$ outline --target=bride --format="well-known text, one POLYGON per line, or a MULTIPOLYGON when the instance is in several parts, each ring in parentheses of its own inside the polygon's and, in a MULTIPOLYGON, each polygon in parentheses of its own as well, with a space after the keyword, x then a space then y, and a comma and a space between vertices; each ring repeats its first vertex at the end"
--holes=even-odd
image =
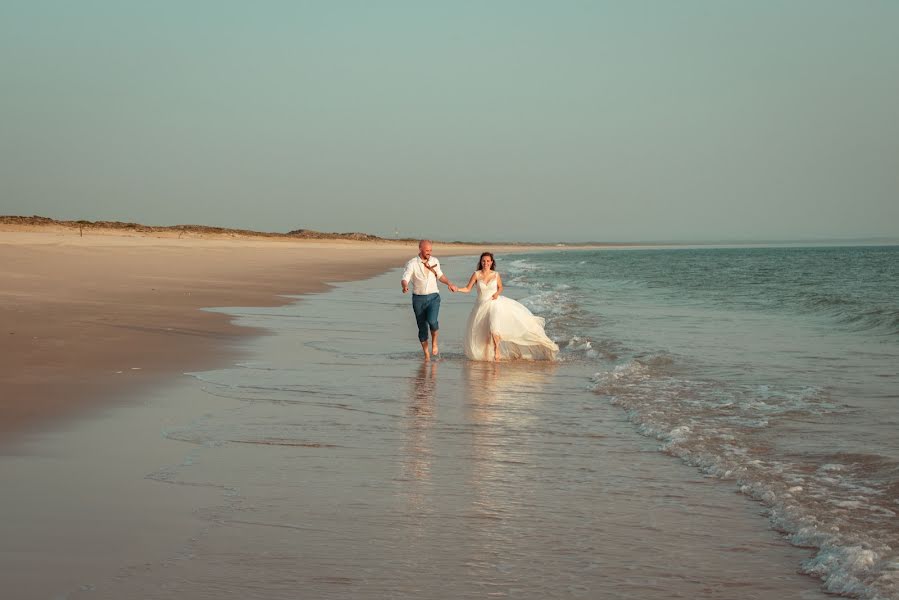
POLYGON ((477 299, 469 317, 463 344, 466 357, 473 360, 498 361, 505 358, 520 358, 536 360, 554 360, 559 348, 544 332, 544 319, 533 315, 526 307, 514 300, 501 296, 503 288, 501 277, 495 270, 495 261, 492 253, 486 251, 480 256, 478 267, 464 288, 457 288, 458 292, 467 293, 476 285, 477 299))

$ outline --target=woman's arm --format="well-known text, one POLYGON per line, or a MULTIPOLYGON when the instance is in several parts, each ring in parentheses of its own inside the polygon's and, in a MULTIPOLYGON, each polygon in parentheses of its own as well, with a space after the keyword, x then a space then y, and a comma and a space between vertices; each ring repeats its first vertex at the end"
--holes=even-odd
POLYGON ((477 272, 474 272, 471 277, 468 283, 465 287, 461 288, 457 288, 457 292, 466 293, 470 291, 472 286, 476 280, 477 272))
POLYGON ((443 283, 453 292, 457 292, 459 290, 458 289, 455 285, 451 283, 445 275, 441 274, 441 276, 437 280, 443 283))
POLYGON ((501 294, 503 290, 503 286, 501 277, 498 272, 496 276, 497 280, 497 291, 492 297, 494 300, 498 298, 501 294))

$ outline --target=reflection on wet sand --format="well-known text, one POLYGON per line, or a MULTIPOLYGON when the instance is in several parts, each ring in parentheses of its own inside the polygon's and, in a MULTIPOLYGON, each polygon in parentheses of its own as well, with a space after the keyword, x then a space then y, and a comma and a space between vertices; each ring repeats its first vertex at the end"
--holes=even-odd
POLYGON ((533 363, 468 362, 463 367, 463 380, 466 386, 464 416, 471 432, 468 444, 468 471, 463 485, 467 492, 467 504, 462 511, 469 525, 466 540, 468 557, 467 576, 475 586, 486 594, 502 593, 519 582, 520 573, 502 572, 528 544, 527 539, 532 534, 534 507, 532 472, 540 457, 534 455, 540 451, 529 440, 535 427, 539 427, 539 406, 544 396, 541 392, 551 378, 552 366, 533 363))
POLYGON ((437 423, 439 360, 418 365, 410 381, 408 401, 403 420, 403 443, 401 448, 398 483, 408 517, 423 516, 436 510, 435 488, 446 487, 465 499, 465 510, 479 516, 507 509, 503 505, 520 498, 523 473, 535 460, 527 455, 535 450, 527 441, 539 423, 537 413, 556 365, 550 363, 520 362, 503 363, 462 361, 462 377, 449 382, 443 396, 453 405, 443 407, 444 419, 451 423, 437 423), (434 481, 435 473, 451 477, 452 481, 434 481), (448 458, 444 465, 434 463, 441 454, 448 458), (464 459, 460 465, 456 457, 464 459))
POLYGON ((420 514, 427 510, 430 485, 433 452, 431 436, 435 418, 438 361, 422 362, 417 368, 414 376, 410 379, 411 383, 410 397, 403 424, 405 435, 404 443, 401 452, 401 472, 400 481, 405 483, 402 494, 406 497, 408 511, 412 514, 420 514))
POLYGON ((463 367, 463 376, 467 386, 466 393, 465 417, 471 428, 469 485, 472 491, 472 510, 477 516, 498 518, 499 513, 506 513, 519 504, 523 493, 523 473, 534 461, 534 446, 525 442, 539 417, 535 411, 544 396, 542 392, 556 366, 552 363, 516 362, 501 363, 468 361, 463 367))
POLYGON ((463 366, 464 378, 467 385, 468 408, 473 423, 479 423, 492 420, 500 416, 519 415, 525 412, 527 408, 537 402, 549 378, 558 366, 552 362, 524 361, 496 362, 466 361, 463 366))
POLYGON ((420 574, 442 569, 460 568, 465 587, 486 595, 510 588, 521 574, 498 573, 496 569, 527 545, 527 537, 532 534, 534 507, 541 504, 533 498, 533 472, 539 461, 539 449, 528 441, 541 426, 539 414, 555 369, 553 365, 529 363, 462 362, 434 362, 417 365, 408 380, 407 402, 402 420, 403 436, 397 472, 397 531, 401 532, 403 561, 409 569, 420 574), (444 370, 438 391, 438 370, 444 370))

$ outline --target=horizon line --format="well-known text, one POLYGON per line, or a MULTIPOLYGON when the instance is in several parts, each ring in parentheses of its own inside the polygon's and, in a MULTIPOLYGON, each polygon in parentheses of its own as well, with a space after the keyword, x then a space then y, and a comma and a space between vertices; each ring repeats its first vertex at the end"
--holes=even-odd
MULTIPOLYGON (((797 238, 773 238, 753 239, 749 238, 715 239, 648 239, 628 241, 598 240, 579 241, 569 240, 560 240, 540 242, 524 240, 509 241, 495 240, 434 240, 440 243, 473 245, 480 244, 558 246, 696 246, 765 245, 828 244, 872 244, 880 243, 888 245, 899 244, 899 236, 872 235, 848 237, 829 236, 797 238)), ((387 241, 416 241, 420 237, 390 237, 361 232, 330 232, 299 228, 286 232, 278 232, 195 224, 149 225, 135 222, 115 221, 66 220, 36 215, 0 215, 0 224, 17 225, 55 225, 73 228, 83 227, 117 229, 143 229, 150 232, 160 230, 220 232, 272 237, 362 237, 387 241)))

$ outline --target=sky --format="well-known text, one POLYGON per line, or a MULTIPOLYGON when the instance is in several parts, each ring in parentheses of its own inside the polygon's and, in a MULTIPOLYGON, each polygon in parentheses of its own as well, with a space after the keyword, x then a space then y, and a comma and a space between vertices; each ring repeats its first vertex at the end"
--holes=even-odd
POLYGON ((62 219, 117 220, 159 225, 200 224, 283 232, 300 229, 472 241, 727 241, 899 237, 899 3, 894 0, 526 1, 264 1, 0 0, 0 214, 39 215, 62 219))

